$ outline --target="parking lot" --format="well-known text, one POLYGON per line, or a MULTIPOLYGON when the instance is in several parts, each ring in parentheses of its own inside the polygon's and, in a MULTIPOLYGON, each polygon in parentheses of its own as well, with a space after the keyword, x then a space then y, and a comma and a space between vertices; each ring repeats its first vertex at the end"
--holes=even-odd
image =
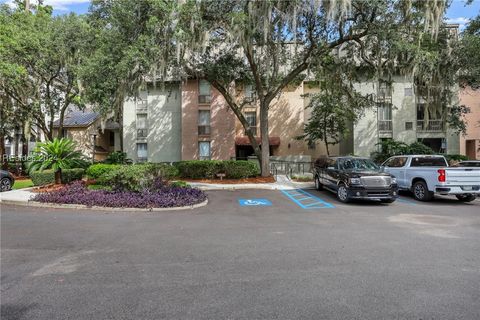
POLYGON ((209 191, 209 206, 193 210, 154 213, 110 212, 1 206, 2 319, 294 319, 480 319, 480 201, 462 203, 453 198, 443 197, 429 203, 417 202, 405 194, 392 205, 370 202, 341 203, 328 191, 304 190, 277 191, 263 190, 209 191))

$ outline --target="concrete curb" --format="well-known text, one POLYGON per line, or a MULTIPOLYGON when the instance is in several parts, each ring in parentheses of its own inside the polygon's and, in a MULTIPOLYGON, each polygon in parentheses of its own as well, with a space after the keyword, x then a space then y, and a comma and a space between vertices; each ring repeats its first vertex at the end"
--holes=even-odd
POLYGON ((208 205, 208 198, 206 200, 200 203, 194 205, 188 206, 179 207, 163 208, 124 208, 112 207, 90 206, 75 204, 63 204, 43 203, 32 201, 27 201, 3 200, 0 204, 15 205, 34 207, 39 207, 61 209, 76 209, 89 210, 112 211, 118 211, 125 212, 129 211, 148 212, 178 211, 179 210, 189 210, 199 208, 208 205))
POLYGON ((208 184, 200 185, 193 185, 191 186, 205 191, 226 190, 234 191, 235 190, 249 190, 247 189, 253 190, 257 189, 262 190, 290 190, 294 189, 314 187, 314 185, 310 183, 292 183, 292 185, 282 185, 278 184, 266 185, 227 185, 229 184, 221 185, 206 185, 208 184))

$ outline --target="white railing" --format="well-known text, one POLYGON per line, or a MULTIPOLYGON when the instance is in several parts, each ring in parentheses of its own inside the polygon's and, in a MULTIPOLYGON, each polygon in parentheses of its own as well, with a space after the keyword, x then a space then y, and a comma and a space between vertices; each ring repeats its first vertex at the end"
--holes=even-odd
POLYGON ((391 132, 392 130, 392 120, 378 120, 378 127, 379 131, 384 132, 391 132))
POLYGON ((426 121, 424 120, 417 120, 417 131, 424 132, 443 132, 444 130, 444 121, 442 120, 430 120, 426 121))

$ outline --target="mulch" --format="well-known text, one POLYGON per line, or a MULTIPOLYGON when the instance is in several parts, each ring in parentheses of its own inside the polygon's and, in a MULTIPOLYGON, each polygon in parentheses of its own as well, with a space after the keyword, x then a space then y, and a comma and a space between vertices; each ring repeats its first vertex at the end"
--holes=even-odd
POLYGON ((239 179, 222 179, 224 180, 218 179, 182 179, 183 181, 190 182, 202 183, 223 184, 232 184, 253 183, 259 183, 257 184, 264 183, 274 183, 275 181, 274 177, 272 176, 268 176, 270 177, 258 177, 239 179))
POLYGON ((32 192, 37 193, 49 192, 53 191, 57 191, 65 187, 67 185, 63 184, 49 184, 47 185, 36 187, 33 189, 32 188, 32 192))

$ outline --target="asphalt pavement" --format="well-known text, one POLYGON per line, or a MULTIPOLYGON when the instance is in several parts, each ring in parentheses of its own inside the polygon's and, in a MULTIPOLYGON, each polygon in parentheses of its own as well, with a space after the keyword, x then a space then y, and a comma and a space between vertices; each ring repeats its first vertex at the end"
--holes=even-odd
POLYGON ((392 205, 370 202, 342 204, 331 193, 312 190, 290 192, 263 190, 209 191, 209 204, 199 209, 169 212, 115 212, 21 207, 1 205, 1 319, 362 319, 480 319, 480 200, 465 204, 450 198, 442 198, 430 203, 420 203, 405 195, 392 205))

